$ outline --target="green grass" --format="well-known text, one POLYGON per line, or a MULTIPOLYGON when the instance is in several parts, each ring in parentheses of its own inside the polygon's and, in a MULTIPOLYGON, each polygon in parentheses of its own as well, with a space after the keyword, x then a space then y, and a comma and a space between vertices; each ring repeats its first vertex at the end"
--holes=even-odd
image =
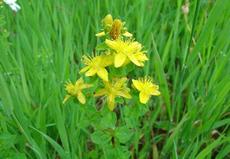
MULTIPOLYGON (((181 11, 181 7, 185 2, 181 0, 118 0, 114 1, 104 0, 51 0, 35 1, 17 0, 22 8, 16 15, 5 5, 0 11, 0 158, 20 158, 37 159, 60 158, 66 159, 91 158, 127 158, 126 151, 134 158, 143 159, 150 158, 195 159, 218 158, 216 159, 230 158, 230 37, 230 0, 190 0, 190 11, 186 20, 181 11), (153 98, 149 104, 149 111, 135 118, 135 132, 123 133, 120 137, 127 138, 133 133, 132 139, 127 143, 120 145, 119 149, 93 144, 95 135, 89 127, 96 124, 95 116, 90 116, 89 108, 93 109, 95 101, 91 99, 86 107, 73 102, 62 106, 62 101, 64 97, 64 83, 69 79, 73 81, 80 77, 78 72, 82 65, 80 61, 83 54, 91 54, 99 41, 94 35, 100 30, 100 20, 108 13, 125 21, 130 32, 134 33, 136 40, 142 43, 148 51, 149 62, 144 69, 133 72, 134 75, 151 75, 160 86, 161 96, 153 98), (89 116, 90 120, 86 120, 85 116, 89 116)), ((125 116, 136 112, 126 112, 125 107, 119 107, 122 114, 117 120, 123 124, 124 128, 129 124, 130 119, 125 116)), ((98 134, 103 139, 108 139, 102 134, 98 134)), ((106 121, 107 117, 100 118, 106 121)))

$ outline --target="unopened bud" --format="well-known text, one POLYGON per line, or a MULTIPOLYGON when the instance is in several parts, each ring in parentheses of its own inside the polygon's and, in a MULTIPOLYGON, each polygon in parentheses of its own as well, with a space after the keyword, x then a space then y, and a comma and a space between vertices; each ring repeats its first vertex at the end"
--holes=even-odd
POLYGON ((104 26, 111 25, 112 25, 113 21, 112 15, 110 14, 106 15, 105 17, 102 21, 102 22, 104 26))
POLYGON ((101 33, 97 33, 96 36, 99 37, 105 36, 105 32, 99 32, 101 33))
POLYGON ((115 19, 113 23, 112 28, 110 32, 110 35, 114 40, 118 38, 120 35, 122 27, 122 23, 121 20, 117 19, 115 19))

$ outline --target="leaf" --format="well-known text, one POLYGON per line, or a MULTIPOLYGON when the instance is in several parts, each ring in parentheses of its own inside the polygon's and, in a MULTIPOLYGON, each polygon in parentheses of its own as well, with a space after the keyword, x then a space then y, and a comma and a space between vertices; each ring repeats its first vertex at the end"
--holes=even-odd
POLYGON ((111 136, 105 132, 98 130, 94 132, 91 136, 92 141, 96 144, 102 145, 107 144, 111 141, 111 136))
POLYGON ((121 127, 118 127, 115 131, 115 137, 118 138, 118 139, 120 143, 124 143, 128 142, 131 138, 133 134, 132 130, 128 128, 125 126, 121 127))
POLYGON ((126 159, 130 158, 130 153, 127 148, 128 147, 123 146, 119 146, 116 148, 116 153, 118 158, 119 156, 119 159, 126 159))
POLYGON ((103 158, 110 159, 126 159, 130 158, 130 153, 127 147, 118 145, 115 147, 111 145, 107 145, 105 148, 104 146, 105 154, 104 153, 105 157, 103 158))
POLYGON ((16 140, 16 136, 14 135, 12 135, 8 133, 3 133, 1 134, 0 135, 0 144, 1 146, 0 147, 4 147, 5 149, 8 148, 9 148, 14 145, 16 140))
POLYGON ((27 159, 25 154, 23 153, 15 152, 11 149, 5 150, 5 151, 0 149, 0 158, 3 159, 3 158, 6 159, 27 159))
POLYGON ((125 69, 127 74, 135 70, 135 66, 134 65, 130 63, 131 64, 126 65, 125 69))
POLYGON ((118 77, 122 77, 127 75, 127 73, 125 67, 120 67, 118 68, 112 67, 109 68, 110 76, 112 77, 114 76, 118 77))
POLYGON ((17 153, 13 155, 15 156, 12 157, 12 159, 26 159, 26 158, 25 154, 19 153, 21 154, 17 153))
POLYGON ((103 129, 109 129, 107 128, 115 129, 115 125, 117 121, 116 114, 113 112, 109 112, 108 114, 107 112, 101 120, 100 123, 100 127, 103 129))
POLYGON ((210 144, 199 153, 196 158, 199 159, 203 159, 207 157, 213 150, 224 142, 222 139, 223 138, 219 138, 210 144))
POLYGON ((155 125, 156 128, 165 130, 169 131, 175 126, 172 122, 168 121, 158 121, 160 122, 156 122, 155 125))
POLYGON ((45 138, 53 147, 61 157, 62 158, 70 159, 69 158, 69 156, 59 144, 54 140, 50 137, 44 133, 33 127, 30 127, 37 132, 45 138))
POLYGON ((92 159, 95 158, 99 158, 100 152, 97 151, 99 150, 93 150, 89 152, 88 151, 85 157, 86 158, 92 159))

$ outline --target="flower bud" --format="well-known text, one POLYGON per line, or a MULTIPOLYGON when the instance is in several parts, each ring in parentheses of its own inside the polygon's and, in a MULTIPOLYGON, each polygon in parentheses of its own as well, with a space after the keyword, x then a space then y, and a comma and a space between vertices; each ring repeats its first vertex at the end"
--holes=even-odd
POLYGON ((118 38, 120 35, 122 28, 123 25, 122 24, 121 20, 117 19, 115 19, 112 26, 110 33, 110 35, 114 40, 118 38))
POLYGON ((112 18, 111 14, 107 14, 109 15, 106 15, 104 19, 102 21, 103 25, 106 26, 110 25, 111 26, 113 22, 113 18, 112 18))

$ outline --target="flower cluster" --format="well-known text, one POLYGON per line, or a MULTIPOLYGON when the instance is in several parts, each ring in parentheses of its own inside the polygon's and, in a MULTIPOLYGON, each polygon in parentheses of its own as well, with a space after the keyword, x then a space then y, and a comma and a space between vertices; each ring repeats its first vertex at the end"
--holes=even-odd
MULTIPOLYGON (((94 97, 98 97, 102 96, 106 97, 108 107, 112 112, 116 106, 116 98, 123 97, 121 98, 132 99, 131 90, 128 86, 129 81, 132 81, 132 85, 139 93, 139 99, 141 103, 146 104, 151 96, 156 96, 160 95, 159 86, 153 83, 151 78, 147 77, 135 79, 130 79, 111 73, 115 69, 119 69, 128 65, 133 65, 139 67, 143 67, 148 58, 145 51, 143 51, 143 46, 138 42, 134 39, 132 34, 128 32, 124 22, 119 19, 114 19, 109 13, 102 21, 103 30, 95 35, 99 38, 104 38, 104 42, 99 46, 104 46, 98 51, 100 55, 88 56, 83 56, 82 61, 85 66, 80 70, 81 75, 84 73, 86 77, 90 77, 95 76, 102 80, 103 85, 99 87, 97 91, 95 92, 94 97)), ((74 85, 70 82, 66 83, 66 88, 67 94, 63 102, 65 103, 70 97, 74 97, 78 99, 80 103, 85 104, 86 100, 83 94, 83 89, 91 88, 92 84, 86 84, 81 77, 74 85)), ((128 74, 126 72, 126 77, 128 74)))

